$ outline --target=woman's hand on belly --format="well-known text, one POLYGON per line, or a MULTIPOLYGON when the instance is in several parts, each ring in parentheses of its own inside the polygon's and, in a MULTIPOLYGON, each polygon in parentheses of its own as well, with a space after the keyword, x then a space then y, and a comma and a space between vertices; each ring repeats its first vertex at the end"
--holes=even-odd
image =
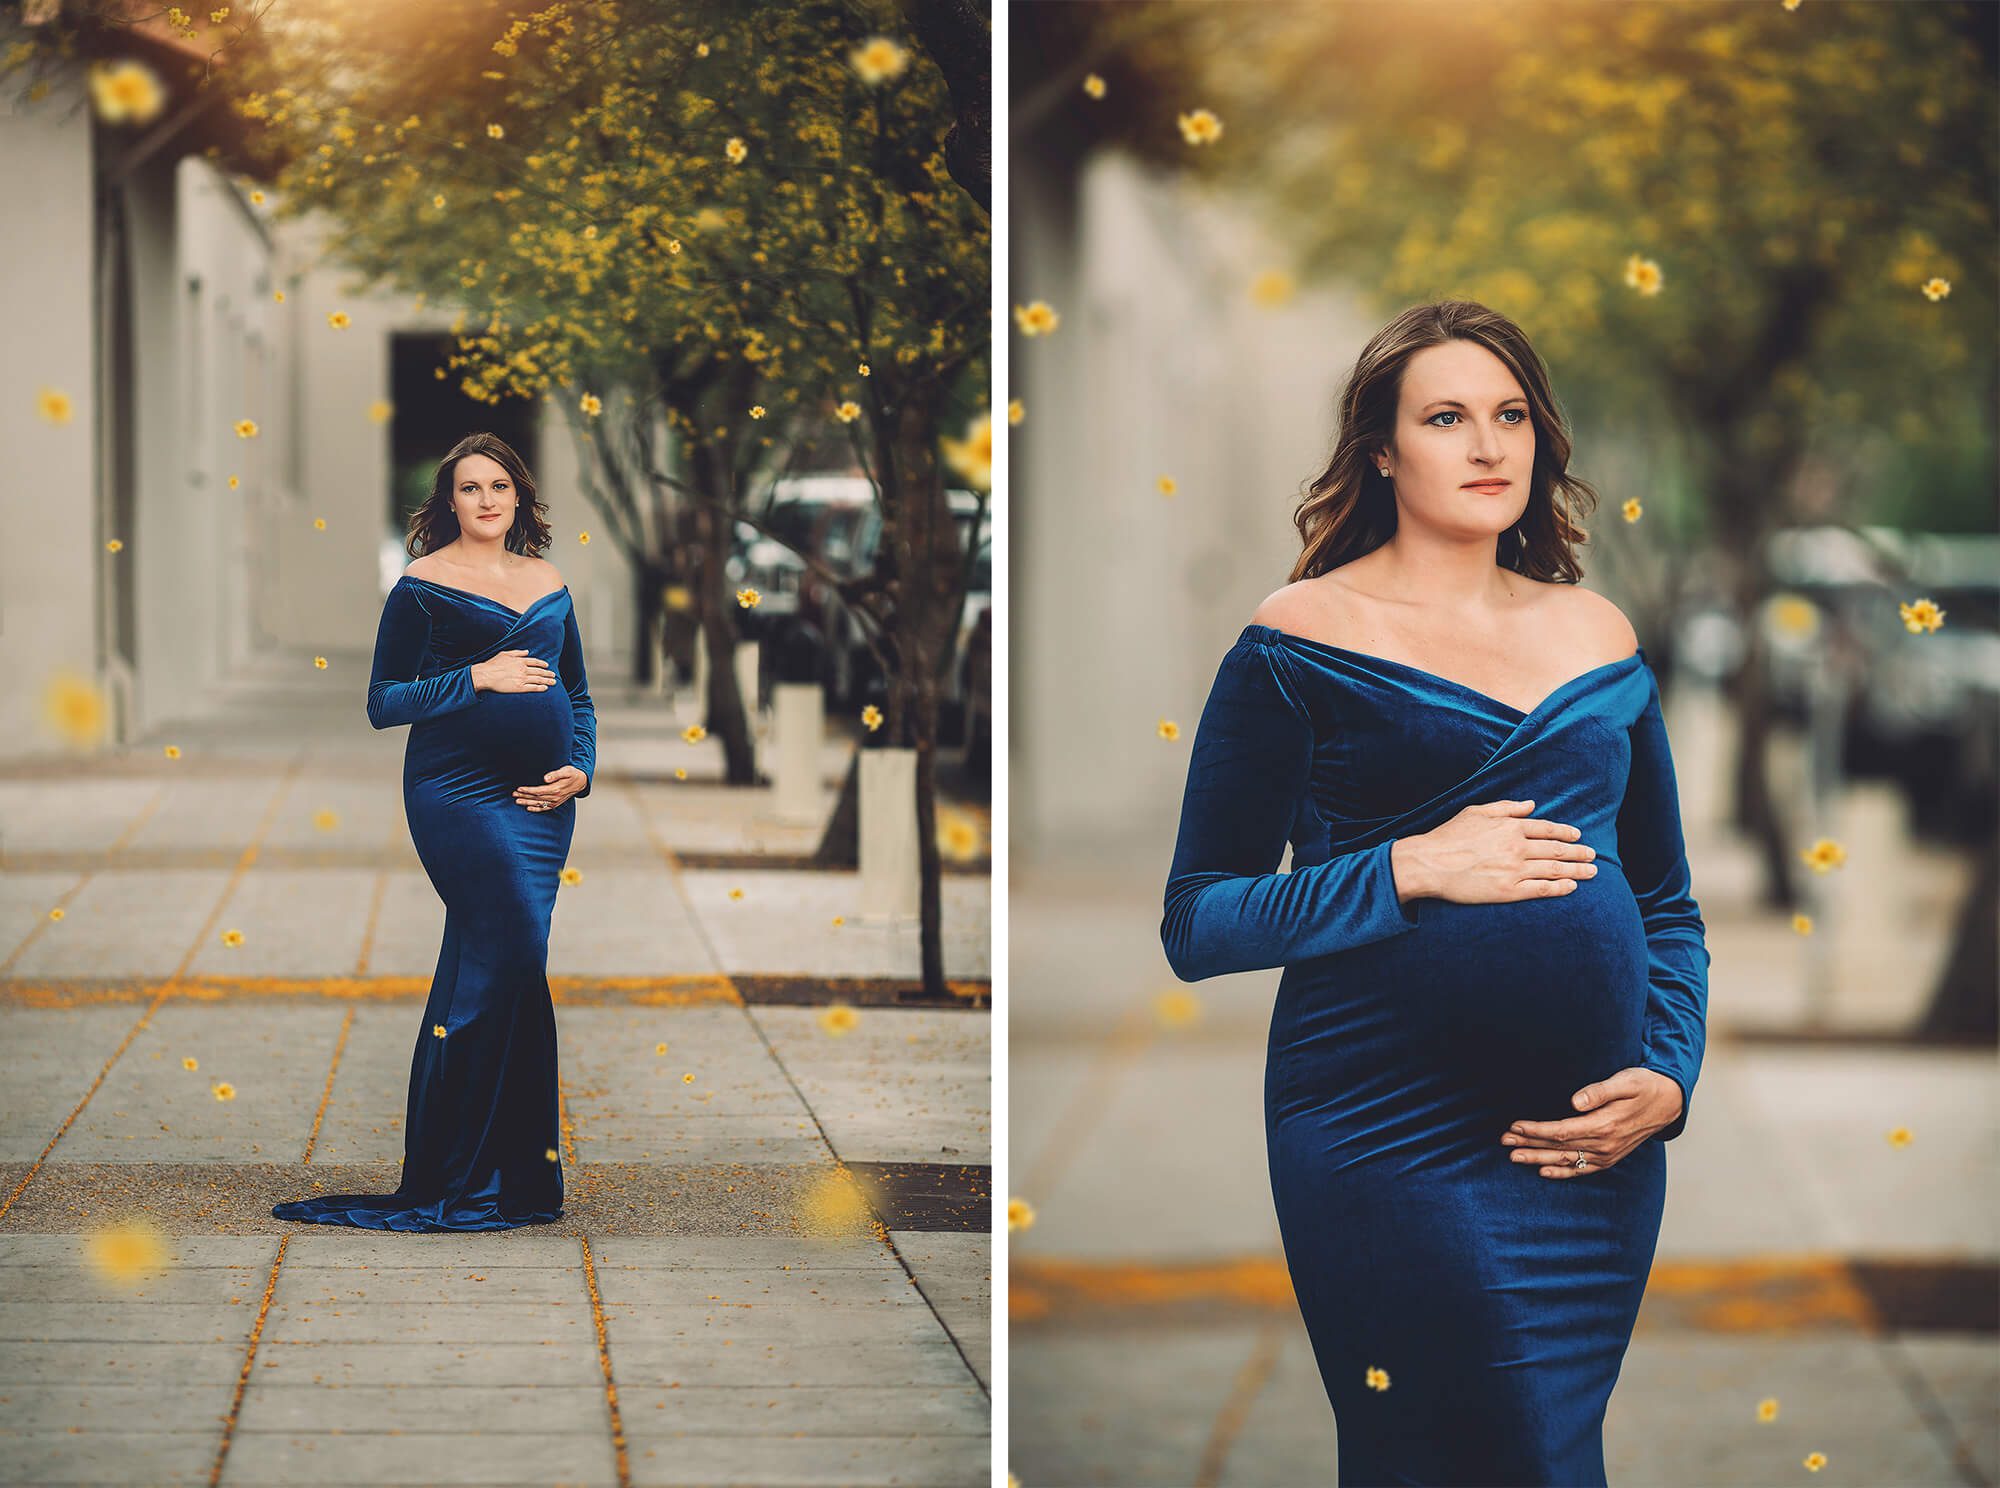
POLYGON ((1659 1071, 1641 1067, 1629 1067, 1579 1090, 1571 1100, 1585 1115, 1553 1121, 1516 1120, 1500 1142, 1511 1149, 1514 1163, 1542 1163, 1541 1176, 1553 1178, 1581 1177, 1614 1165, 1656 1132, 1679 1118, 1683 1102, 1679 1083, 1659 1071), (1587 1161, 1583 1170, 1573 1166, 1579 1154, 1587 1161))
POLYGON ((514 800, 530 811, 552 810, 584 789, 589 784, 589 778, 579 768, 566 764, 544 775, 545 784, 515 787, 514 800))

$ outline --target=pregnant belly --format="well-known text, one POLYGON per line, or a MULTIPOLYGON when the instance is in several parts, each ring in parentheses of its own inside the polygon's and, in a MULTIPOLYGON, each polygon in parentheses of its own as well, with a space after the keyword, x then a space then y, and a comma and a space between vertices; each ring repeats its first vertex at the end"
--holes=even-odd
POLYGON ((1292 965, 1281 984, 1271 1030, 1272 1087, 1285 1105, 1295 1101, 1323 1112, 1351 1107, 1354 1113, 1405 1103, 1442 1117, 1447 1109, 1474 1120, 1553 1119, 1576 1114, 1568 1099, 1576 1089, 1639 1060, 1649 977, 1643 921, 1619 866, 1600 856, 1598 875, 1559 897, 1490 904, 1461 904, 1439 899, 1418 900, 1416 929, 1340 954, 1292 965))
POLYGON ((570 695, 559 685, 537 692, 480 692, 476 706, 452 717, 462 720, 463 737, 477 758, 495 773, 515 784, 539 784, 543 775, 569 762, 574 722, 570 695))

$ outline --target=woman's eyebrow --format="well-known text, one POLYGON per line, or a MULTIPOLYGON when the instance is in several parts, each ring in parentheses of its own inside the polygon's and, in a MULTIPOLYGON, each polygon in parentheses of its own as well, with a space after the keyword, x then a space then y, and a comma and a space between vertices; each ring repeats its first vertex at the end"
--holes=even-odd
MULTIPOLYGON (((1465 409, 1466 405, 1454 399, 1439 399, 1425 405, 1423 411, 1442 406, 1451 406, 1465 409)), ((1527 403, 1525 397, 1515 395, 1501 400, 1494 406, 1503 407, 1511 403, 1527 403)))

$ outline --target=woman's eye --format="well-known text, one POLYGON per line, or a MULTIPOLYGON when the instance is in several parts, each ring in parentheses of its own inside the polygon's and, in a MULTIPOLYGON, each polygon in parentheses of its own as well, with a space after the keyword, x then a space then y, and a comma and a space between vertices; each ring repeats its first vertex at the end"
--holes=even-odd
MULTIPOLYGON (((1506 413, 1516 414, 1520 416, 1511 426, 1518 426, 1528 420, 1527 410, 1513 408, 1502 411, 1506 413)), ((1425 422, 1434 424, 1437 419, 1447 416, 1456 418, 1460 416, 1455 410, 1443 410, 1425 422)))

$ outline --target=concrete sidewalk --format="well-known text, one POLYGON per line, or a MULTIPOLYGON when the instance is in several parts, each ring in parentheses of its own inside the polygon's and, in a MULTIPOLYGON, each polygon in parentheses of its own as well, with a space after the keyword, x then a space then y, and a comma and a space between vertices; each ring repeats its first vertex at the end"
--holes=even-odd
MULTIPOLYGON (((947 997, 914 1004, 898 992, 918 971, 916 930, 858 918, 855 874, 756 868, 756 857, 808 851, 820 831, 774 822, 765 791, 722 788, 718 745, 682 742, 683 718, 648 700, 599 695, 600 771, 579 820, 549 952, 561 1058, 565 1218, 559 1224, 478 1235, 389 1235, 273 1220, 271 1203, 315 1191, 394 1189, 412 1040, 434 966, 444 912, 411 849, 399 799, 403 730, 379 732, 310 673, 252 677, 208 715, 114 759, 67 768, 17 767, 0 779, 0 1023, 9 1051, 0 1080, 0 1481, 50 1483, 986 1484, 990 1479, 990 1070, 987 877, 962 870, 945 879, 947 997), (91 1238, 134 1218, 152 1227, 124 1264, 101 1264, 91 1238), (820 1019, 835 998, 857 1007, 854 1027, 834 1033, 820 1019), (726 854, 732 867, 687 868, 680 850, 726 854)), ((826 745, 823 803, 830 810, 854 740, 838 733, 826 745)))

